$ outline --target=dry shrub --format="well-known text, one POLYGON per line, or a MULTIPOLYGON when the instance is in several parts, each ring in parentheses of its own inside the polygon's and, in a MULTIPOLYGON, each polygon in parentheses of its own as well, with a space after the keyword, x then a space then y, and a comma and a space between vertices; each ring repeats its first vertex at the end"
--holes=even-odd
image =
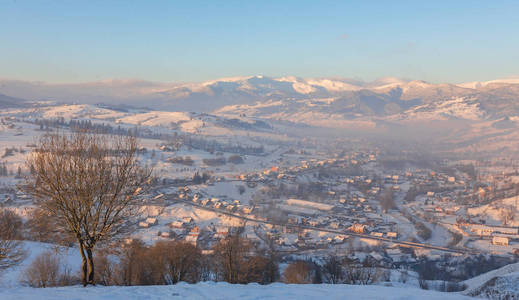
POLYGON ((273 282, 277 279, 279 274, 276 256, 274 252, 266 250, 253 250, 250 240, 242 237, 240 231, 234 233, 230 233, 227 237, 219 242, 214 248, 214 270, 217 280, 223 280, 230 283, 247 283, 254 282, 264 284, 273 282))
POLYGON ((312 283, 312 269, 310 265, 305 261, 298 260, 292 263, 287 267, 283 273, 285 283, 294 284, 307 284, 312 283))
POLYGON ((78 283, 78 278, 72 275, 70 269, 60 265, 59 258, 54 252, 46 251, 35 258, 35 260, 26 268, 22 274, 21 282, 32 287, 40 288, 62 286, 72 285, 78 283))
POLYGON ((162 285, 175 284, 181 281, 195 283, 201 280, 205 268, 200 250, 191 244, 181 241, 160 241, 151 247, 146 246, 141 240, 132 240, 131 242, 121 245, 120 250, 116 255, 118 263, 109 259, 108 255, 98 255, 96 259, 100 267, 97 279, 105 285, 162 285))
POLYGON ((200 249, 189 243, 182 241, 160 241, 150 247, 140 240, 132 240, 116 247, 111 246, 112 252, 100 251, 94 260, 97 266, 96 281, 104 285, 166 285, 175 284, 181 281, 191 283, 210 280, 223 280, 233 283, 244 283, 255 282, 263 284, 274 282, 279 276, 277 261, 273 254, 265 253, 259 253, 255 254, 250 252, 251 246, 249 241, 238 235, 229 236, 214 247, 214 255, 202 255, 200 249))
POLYGON ((110 259, 109 253, 100 250, 94 258, 94 263, 96 266, 95 281, 99 284, 106 286, 117 285, 119 281, 118 281, 116 269, 117 265, 114 261, 110 259))
POLYGON ((179 241, 159 241, 150 250, 150 257, 153 257, 152 265, 155 273, 156 280, 158 284, 174 284, 181 281, 192 283, 198 282, 200 279, 200 273, 201 251, 190 243, 179 241))

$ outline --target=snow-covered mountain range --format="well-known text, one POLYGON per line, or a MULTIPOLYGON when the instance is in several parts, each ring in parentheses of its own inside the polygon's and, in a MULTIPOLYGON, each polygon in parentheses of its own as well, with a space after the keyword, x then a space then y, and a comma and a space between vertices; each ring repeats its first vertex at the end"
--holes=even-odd
POLYGON ((312 116, 313 120, 324 116, 329 119, 356 119, 360 117, 389 117, 403 119, 438 119, 451 118, 472 120, 516 116, 519 112, 519 79, 510 79, 458 84, 433 84, 422 81, 384 78, 371 82, 365 82, 357 80, 328 78, 308 79, 293 77, 274 78, 262 76, 250 76, 248 77, 226 78, 198 83, 171 84, 134 80, 111 80, 80 84, 51 84, 6 80, 0 81, 0 94, 31 100, 47 99, 71 103, 114 103, 148 107, 161 110, 174 111, 217 112, 228 114, 246 114, 264 118, 286 118, 292 121, 301 121, 301 116, 312 116))
MULTIPOLYGON (((160 124, 178 123, 175 116, 169 121, 170 112, 206 113, 228 119, 244 118, 263 121, 272 124, 282 122, 322 128, 333 128, 352 132, 363 131, 394 136, 435 138, 470 146, 485 142, 491 138, 495 147, 509 147, 509 140, 515 140, 519 123, 519 79, 509 79, 457 84, 434 84, 421 81, 384 78, 371 82, 357 80, 328 78, 312 79, 289 77, 274 78, 262 76, 227 78, 197 83, 158 83, 139 80, 109 80, 89 83, 67 84, 52 84, 6 80, 0 80, 0 106, 9 107, 28 104, 20 99, 32 101, 50 100, 55 102, 84 104, 105 103, 105 107, 121 109, 144 108, 140 113, 138 124, 150 123, 160 119, 160 124)), ((191 115, 181 123, 192 131, 205 125, 200 119, 191 115)), ((129 116, 125 115, 119 122, 126 122, 129 116)))

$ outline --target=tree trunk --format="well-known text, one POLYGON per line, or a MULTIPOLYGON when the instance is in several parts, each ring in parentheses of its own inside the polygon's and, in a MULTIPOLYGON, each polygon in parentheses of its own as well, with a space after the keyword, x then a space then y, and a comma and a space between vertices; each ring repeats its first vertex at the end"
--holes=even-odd
POLYGON ((78 240, 79 248, 82 259, 82 266, 81 270, 82 276, 82 283, 84 287, 86 287, 88 283, 87 280, 87 258, 85 254, 85 251, 83 243, 81 240, 78 240))
POLYGON ((88 266, 87 271, 87 283, 93 285, 95 285, 94 274, 94 263, 93 259, 92 248, 86 248, 88 266))

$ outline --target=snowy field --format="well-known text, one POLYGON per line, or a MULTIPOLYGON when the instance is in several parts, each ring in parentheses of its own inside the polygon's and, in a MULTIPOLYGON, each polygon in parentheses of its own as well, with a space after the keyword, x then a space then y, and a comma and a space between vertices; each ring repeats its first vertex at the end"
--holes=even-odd
POLYGON ((456 293, 443 293, 412 288, 406 288, 375 286, 335 285, 322 284, 318 285, 290 285, 278 283, 264 286, 256 284, 242 285, 234 285, 223 283, 204 282, 195 285, 191 285, 183 283, 171 286, 107 287, 72 287, 39 289, 29 288, 16 288, 0 289, 0 299, 10 300, 47 299, 109 299, 113 300, 124 299, 223 299, 294 299, 301 300, 320 299, 383 300, 408 300, 412 299, 429 300, 435 300, 439 299, 446 300, 475 299, 456 293))

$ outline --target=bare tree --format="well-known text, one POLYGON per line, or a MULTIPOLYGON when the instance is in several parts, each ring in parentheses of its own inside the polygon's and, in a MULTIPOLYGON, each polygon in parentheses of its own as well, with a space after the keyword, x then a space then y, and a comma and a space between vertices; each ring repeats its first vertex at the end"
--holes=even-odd
POLYGON ((504 226, 505 225, 506 227, 510 221, 514 221, 515 216, 517 211, 516 207, 512 205, 507 205, 503 207, 502 206, 500 213, 500 218, 504 226))
POLYGON ((344 272, 340 259, 335 255, 331 255, 327 257, 326 257, 324 261, 323 267, 323 271, 325 279, 330 283, 335 284, 341 283, 344 279, 344 272))
POLYGON ((271 283, 275 282, 279 279, 280 275, 279 268, 279 263, 280 257, 274 237, 270 235, 264 233, 259 230, 260 226, 255 226, 254 229, 255 234, 264 242, 265 246, 264 248, 256 250, 256 255, 263 257, 265 260, 264 281, 261 283, 271 283))
POLYGON ((251 247, 249 241, 241 236, 241 230, 236 232, 230 232, 228 236, 217 244, 214 248, 215 261, 217 265, 217 270, 223 277, 224 281, 231 283, 240 283, 244 281, 244 275, 247 270, 247 255, 251 247))
POLYGON ((265 257, 267 258, 266 273, 266 277, 265 279, 266 283, 270 283, 275 282, 279 279, 280 276, 278 262, 279 264, 279 255, 274 239, 270 237, 267 237, 266 242, 267 247, 265 250, 265 257))
POLYGON ((147 263, 147 248, 143 241, 138 239, 134 239, 126 243, 125 243, 120 246, 120 252, 118 256, 118 264, 115 271, 116 283, 118 285, 126 285, 126 286, 151 284, 151 278, 148 278, 151 273, 147 263))
POLYGON ((350 284, 360 284, 365 285, 372 284, 377 281, 380 273, 378 269, 366 259, 363 263, 359 263, 349 260, 347 258, 343 260, 343 265, 345 269, 345 283, 350 284))
POLYGON ((112 136, 94 133, 74 132, 70 134, 60 133, 47 134, 41 137, 37 148, 27 160, 28 169, 35 171, 27 178, 26 189, 35 199, 41 208, 56 220, 56 224, 77 240, 82 260, 82 285, 95 284, 93 252, 97 243, 109 241, 120 235, 129 231, 138 212, 137 197, 139 193, 148 183, 151 175, 151 170, 140 165, 138 161, 138 142, 134 136, 112 136))
POLYGON ((25 252, 20 241, 22 221, 20 217, 10 210, 2 209, 0 212, 0 271, 6 269, 19 263, 25 258, 25 252))
POLYGON ((118 283, 122 282, 121 278, 120 273, 116 272, 116 263, 110 259, 109 254, 105 249, 101 249, 103 250, 97 252, 94 258, 94 264, 96 267, 96 271, 95 278, 96 282, 104 286, 115 285, 118 283))
POLYGON ((391 209, 392 209, 395 207, 394 196, 393 190, 388 188, 389 189, 385 189, 381 194, 379 199, 381 204, 382 210, 384 213, 391 209))

